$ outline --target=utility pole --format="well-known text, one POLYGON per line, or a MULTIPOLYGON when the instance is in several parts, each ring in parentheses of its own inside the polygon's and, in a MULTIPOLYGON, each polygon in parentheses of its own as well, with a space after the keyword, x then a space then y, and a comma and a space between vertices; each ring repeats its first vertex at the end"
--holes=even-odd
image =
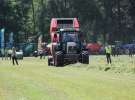
POLYGON ((65 12, 65 16, 66 16, 68 12, 67 11, 67 0, 64 0, 64 4, 65 12))
POLYGON ((2 13, 4 15, 1 16, 2 20, 0 24, 2 24, 1 27, 2 28, 6 27, 6 10, 5 12, 6 8, 5 10, 6 2, 3 0, 0 1, 1 10, 3 10, 2 13))
MULTIPOLYGON (((106 39, 106 33, 107 35, 106 31, 107 33, 106 28, 106 16, 104 14, 103 19, 103 27, 104 25, 103 34, 103 42, 104 46, 105 46, 107 42, 106 39)), ((106 1, 104 0, 103 2, 104 8, 104 10, 106 6, 105 3, 106 1)))
POLYGON ((65 10, 67 6, 67 1, 65 0, 65 4, 64 2, 65 6, 65 10))
POLYGON ((34 4, 34 0, 32 0, 32 6, 33 18, 33 31, 34 35, 36 31, 36 27, 35 16, 35 11, 34 4))
POLYGON ((123 34, 121 32, 121 11, 120 0, 116 0, 117 2, 117 11, 118 9, 117 16, 117 31, 120 37, 120 38, 118 39, 123 40, 123 34))

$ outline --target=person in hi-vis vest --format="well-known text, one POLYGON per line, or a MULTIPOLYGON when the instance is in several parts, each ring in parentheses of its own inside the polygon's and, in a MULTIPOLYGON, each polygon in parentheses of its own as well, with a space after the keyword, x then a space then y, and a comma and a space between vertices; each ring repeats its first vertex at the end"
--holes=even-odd
POLYGON ((110 65, 112 61, 111 60, 111 54, 112 50, 111 45, 110 47, 109 45, 105 47, 105 52, 108 65, 110 62, 110 65))

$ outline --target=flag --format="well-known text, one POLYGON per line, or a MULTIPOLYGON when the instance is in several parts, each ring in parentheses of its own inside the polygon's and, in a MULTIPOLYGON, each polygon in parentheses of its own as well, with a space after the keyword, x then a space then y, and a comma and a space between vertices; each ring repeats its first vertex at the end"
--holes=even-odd
POLYGON ((2 38, 1 34, 2 35, 0 30, 0 50, 1 48, 1 36, 2 38))
POLYGON ((1 53, 4 54, 4 49, 5 41, 4 43, 5 39, 4 41, 4 35, 5 29, 4 28, 0 30, 0 34, 1 42, 0 40, 1 44, 1 53))
POLYGON ((4 35, 5 29, 3 29, 5 28, 1 29, 1 48, 4 48, 4 35))
POLYGON ((8 48, 12 48, 13 44, 13 40, 14 42, 13 37, 14 33, 12 31, 9 36, 9 39, 8 48))

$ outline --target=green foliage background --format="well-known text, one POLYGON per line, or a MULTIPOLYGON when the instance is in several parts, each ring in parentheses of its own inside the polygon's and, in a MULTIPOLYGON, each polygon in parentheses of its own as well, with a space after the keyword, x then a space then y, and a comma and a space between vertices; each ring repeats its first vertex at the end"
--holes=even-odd
POLYGON ((49 40, 49 29, 50 21, 52 17, 76 17, 80 20, 81 30, 83 31, 85 39, 88 41, 95 41, 100 40, 103 42, 109 42, 113 43, 113 41, 120 40, 120 41, 129 42, 135 38, 135 28, 134 30, 135 22, 135 11, 134 9, 135 5, 135 1, 133 0, 81 0, 1 0, 0 3, 0 28, 5 27, 7 32, 7 33, 13 31, 15 34, 15 41, 20 42, 24 42, 30 37, 36 38, 39 34, 43 34, 44 38, 44 42, 49 40), (97 38, 92 38, 92 37, 96 37, 97 38))

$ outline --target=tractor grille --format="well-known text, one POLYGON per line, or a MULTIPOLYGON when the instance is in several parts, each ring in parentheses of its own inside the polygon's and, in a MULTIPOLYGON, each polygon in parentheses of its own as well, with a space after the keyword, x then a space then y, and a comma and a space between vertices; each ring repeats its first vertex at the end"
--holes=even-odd
POLYGON ((71 54, 76 54, 77 53, 76 46, 68 46, 68 53, 71 54))

